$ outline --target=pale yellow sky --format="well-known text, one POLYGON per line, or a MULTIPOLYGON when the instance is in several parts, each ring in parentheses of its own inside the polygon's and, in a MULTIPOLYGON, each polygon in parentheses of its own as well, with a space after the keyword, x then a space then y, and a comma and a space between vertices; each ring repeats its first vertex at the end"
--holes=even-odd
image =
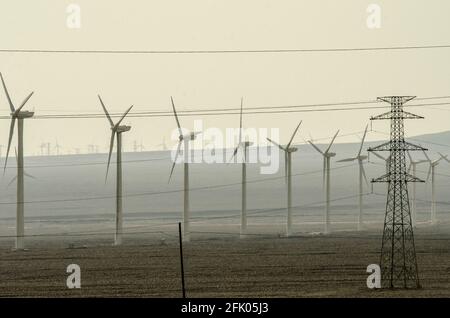
MULTIPOLYGON (((159 55, 41 54, 0 53, 0 70, 4 75, 13 100, 19 103, 31 90, 36 92, 26 107, 42 114, 102 111, 96 96, 100 92, 111 112, 121 112, 133 103, 136 111, 170 109, 170 95, 174 96, 179 110, 219 107, 238 107, 242 95, 245 99, 245 107, 250 107, 370 100, 383 95, 415 95, 422 97, 450 95, 450 48, 427 50, 269 54, 159 55)), ((427 45, 450 45, 449 0, 346 1, 204 0, 125 1, 95 0, 64 1, 60 0, 0 0, 0 49, 146 50, 295 49, 427 45), (381 5, 381 29, 370 29, 366 27, 367 7, 371 2, 381 5), (81 29, 68 29, 66 8, 71 2, 81 6, 81 29)), ((307 138, 310 132, 316 138, 330 136, 339 128, 343 134, 363 129, 373 111, 246 115, 243 123, 248 127, 280 127, 281 140, 286 140, 298 121, 304 120, 300 133, 307 138)), ((104 149, 109 139, 109 129, 106 119, 65 120, 27 120, 25 127, 26 154, 38 153, 40 142, 55 142, 55 136, 66 151, 78 147, 86 150, 87 144, 96 143, 104 149)), ((148 150, 160 143, 164 135, 168 141, 175 124, 173 117, 140 119, 130 118, 124 121, 134 127, 124 137, 125 146, 130 150, 134 140, 142 141, 148 150)), ((417 134, 449 130, 450 111, 418 108, 410 110, 425 116, 425 120, 407 123, 408 134, 417 134)), ((205 127, 237 127, 238 115, 203 118, 205 127)), ((0 120, 0 144, 6 145, 10 120, 0 120)), ((7 115, 9 111, 5 95, 0 91, 0 115, 7 115)), ((192 128, 193 117, 182 117, 182 125, 192 128)), ((387 130, 387 123, 377 123, 377 128, 387 130)), ((356 137, 347 137, 337 141, 355 141, 356 137)))

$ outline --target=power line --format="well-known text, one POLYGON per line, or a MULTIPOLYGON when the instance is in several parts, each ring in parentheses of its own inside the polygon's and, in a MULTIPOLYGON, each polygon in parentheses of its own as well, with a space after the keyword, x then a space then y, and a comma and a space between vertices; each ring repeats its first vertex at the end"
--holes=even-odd
POLYGON ((442 45, 423 45, 401 46, 360 47, 340 48, 323 48, 301 49, 248 49, 206 50, 81 50, 47 49, 0 49, 0 53, 28 53, 51 54, 132 54, 213 54, 239 54, 280 53, 296 53, 345 52, 385 51, 411 50, 424 49, 441 49, 450 48, 450 45, 444 44, 442 45))
MULTIPOLYGON (((295 113, 323 112, 338 111, 368 110, 383 109, 389 108, 386 106, 374 106, 370 107, 359 107, 337 108, 315 109, 280 110, 254 111, 248 110, 243 112, 244 115, 249 114, 272 114, 295 113)), ((30 120, 61 119, 84 119, 103 118, 104 114, 83 114, 61 115, 36 115, 30 120)), ((180 112, 178 116, 188 117, 193 116, 206 116, 229 115, 237 115, 241 112, 216 112, 212 110, 203 110, 203 113, 199 110, 198 112, 186 113, 180 112)), ((129 113, 127 117, 140 118, 167 117, 173 117, 172 113, 168 112, 164 114, 142 113, 129 113)), ((445 102, 443 103, 419 104, 413 104, 407 106, 409 107, 426 107, 438 105, 450 105, 450 102, 445 102)), ((1 116, 0 119, 9 120, 10 116, 1 116)), ((118 117, 118 115, 110 115, 113 117, 118 117)), ((272 107, 275 109, 281 107, 272 107)))
MULTIPOLYGON (((62 199, 46 200, 24 201, 23 204, 40 204, 45 203, 68 202, 86 201, 107 199, 116 198, 116 196, 97 196, 95 197, 71 198, 62 199)), ((124 195, 121 197, 133 197, 146 196, 167 194, 184 192, 184 189, 176 189, 178 190, 173 190, 154 192, 149 192, 130 194, 124 195)), ((241 185, 241 182, 234 183, 224 184, 204 186, 191 189, 189 190, 192 191, 207 190, 212 189, 233 186, 237 185, 241 185)), ((248 181, 247 183, 256 183, 276 180, 286 178, 283 176, 281 177, 275 177, 253 180, 248 181)), ((293 174, 293 176, 299 176, 313 174, 318 173, 323 171, 321 170, 316 170, 297 174, 293 174)), ((354 164, 351 164, 343 166, 331 168, 334 170, 342 169, 348 167, 356 165, 354 164)), ((13 205, 17 204, 17 202, 0 202, 0 205, 13 205)))

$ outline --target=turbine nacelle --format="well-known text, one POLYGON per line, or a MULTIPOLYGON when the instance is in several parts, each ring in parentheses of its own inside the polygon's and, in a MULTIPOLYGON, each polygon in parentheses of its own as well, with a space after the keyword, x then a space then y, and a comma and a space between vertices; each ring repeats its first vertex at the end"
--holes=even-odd
POLYGON ((16 119, 21 119, 30 118, 34 116, 34 112, 32 111, 18 111, 20 112, 15 112, 11 113, 11 117, 18 118, 16 119))
POLYGON ((179 140, 180 142, 186 140, 194 140, 198 137, 196 136, 202 133, 200 132, 190 132, 190 133, 182 135, 179 136, 179 140))
POLYGON ((129 131, 131 128, 131 126, 125 125, 121 125, 116 127, 111 127, 111 130, 115 131, 117 133, 121 133, 129 131))

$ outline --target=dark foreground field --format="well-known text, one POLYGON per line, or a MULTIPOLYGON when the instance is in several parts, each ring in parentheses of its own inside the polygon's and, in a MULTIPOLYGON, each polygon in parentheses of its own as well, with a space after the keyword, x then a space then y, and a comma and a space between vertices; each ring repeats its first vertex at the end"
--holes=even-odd
MULTIPOLYGON (((380 297, 401 296, 411 297, 450 296, 450 235, 436 233, 437 229, 428 228, 416 232, 416 244, 421 281, 423 288, 419 290, 377 291, 369 290, 366 286, 366 265, 379 262, 380 232, 345 232, 324 236, 301 236, 290 238, 280 238, 272 236, 256 236, 245 239, 239 239, 233 236, 193 236, 192 241, 184 246, 187 297, 380 297)), ((181 295, 179 251, 177 239, 175 235, 163 242, 156 239, 134 237, 126 239, 126 244, 121 247, 110 246, 110 239, 105 238, 87 242, 79 242, 70 248, 63 242, 56 239, 52 242, 32 242, 28 251, 11 251, 9 242, 1 242, 0 257, 0 296, 53 297, 113 297, 117 296, 158 297, 177 297, 181 295), (66 268, 71 262, 81 266, 81 289, 67 289, 66 284, 66 268)))

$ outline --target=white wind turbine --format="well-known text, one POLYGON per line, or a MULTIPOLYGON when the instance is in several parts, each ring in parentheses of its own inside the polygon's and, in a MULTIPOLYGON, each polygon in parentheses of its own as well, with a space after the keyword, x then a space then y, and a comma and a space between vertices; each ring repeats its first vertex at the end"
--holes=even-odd
POLYGON ((431 224, 435 224, 437 220, 436 215, 437 215, 436 202, 435 175, 435 171, 437 166, 442 159, 446 159, 448 157, 446 156, 441 156, 440 158, 433 161, 431 160, 425 151, 423 151, 424 154, 426 158, 429 163, 429 167, 426 180, 428 181, 431 172, 432 195, 431 210, 431 224))
POLYGON ((123 120, 132 108, 133 106, 129 107, 116 124, 114 124, 99 94, 98 96, 99 100, 104 111, 111 128, 111 135, 109 152, 105 182, 106 184, 112 152, 114 145, 114 137, 118 138, 117 139, 117 149, 116 170, 117 174, 116 185, 116 221, 115 232, 114 245, 122 245, 123 223, 123 215, 122 192, 122 133, 130 130, 131 126, 124 125, 120 125, 123 120))
POLYGON ((359 171, 359 193, 358 191, 359 199, 359 208, 358 225, 357 227, 358 231, 362 230, 363 226, 363 177, 367 186, 368 186, 368 181, 365 172, 364 168, 363 161, 369 157, 365 155, 361 155, 365 138, 366 136, 368 126, 366 126, 359 150, 356 156, 357 157, 347 158, 336 162, 349 162, 357 160, 358 161, 359 171))
MULTIPOLYGON (((413 182, 412 185, 412 207, 411 205, 412 210, 411 214, 412 220, 412 226, 416 226, 417 219, 417 215, 416 194, 416 182, 413 182)), ((408 169, 408 174, 412 169, 412 176, 416 177, 416 166, 419 164, 428 162, 428 160, 419 160, 415 161, 407 150, 407 154, 410 160, 409 168, 408 169)))
POLYGON ((311 140, 308 141, 313 147, 315 149, 323 156, 323 183, 326 189, 325 196, 326 203, 325 210, 325 234, 328 234, 330 231, 330 214, 329 216, 330 210, 330 164, 331 158, 337 154, 330 151, 333 143, 339 132, 339 129, 332 139, 328 147, 324 152, 314 144, 313 144, 311 140))
POLYGON ((266 139, 275 145, 285 152, 285 176, 287 184, 287 220, 286 235, 288 236, 292 235, 292 184, 291 180, 292 170, 292 164, 291 157, 292 153, 299 149, 295 147, 291 147, 294 138, 302 122, 301 120, 298 125, 294 131, 287 145, 283 146, 277 143, 269 138, 266 139))
POLYGON ((14 106, 7 89, 2 75, 0 72, 0 76, 2 83, 11 111, 11 120, 8 145, 7 150, 4 167, 6 169, 9 152, 14 132, 16 119, 18 123, 18 144, 17 167, 17 195, 16 218, 16 240, 15 245, 16 249, 24 249, 24 233, 25 235, 24 226, 24 170, 23 147, 23 120, 34 116, 34 112, 26 111, 22 111, 22 109, 34 92, 32 92, 28 95, 17 109, 14 106))
POLYGON ((193 132, 184 134, 179 122, 174 103, 172 96, 171 98, 171 102, 175 118, 179 133, 179 141, 176 152, 175 159, 174 159, 169 178, 169 183, 174 170, 174 169, 182 143, 184 144, 184 152, 183 150, 184 158, 184 200, 183 223, 183 241, 190 241, 190 235, 189 208, 189 157, 190 152, 189 147, 189 142, 196 139, 196 136, 201 132, 193 132))
POLYGON ((241 98, 240 120, 239 135, 239 142, 234 151, 230 161, 236 156, 239 149, 241 148, 243 153, 242 168, 242 178, 241 185, 242 183, 241 202, 241 221, 240 234, 241 238, 245 237, 247 230, 247 198, 246 175, 246 165, 248 153, 248 149, 253 143, 249 141, 242 141, 242 134, 243 128, 242 124, 243 108, 243 98, 241 98))

